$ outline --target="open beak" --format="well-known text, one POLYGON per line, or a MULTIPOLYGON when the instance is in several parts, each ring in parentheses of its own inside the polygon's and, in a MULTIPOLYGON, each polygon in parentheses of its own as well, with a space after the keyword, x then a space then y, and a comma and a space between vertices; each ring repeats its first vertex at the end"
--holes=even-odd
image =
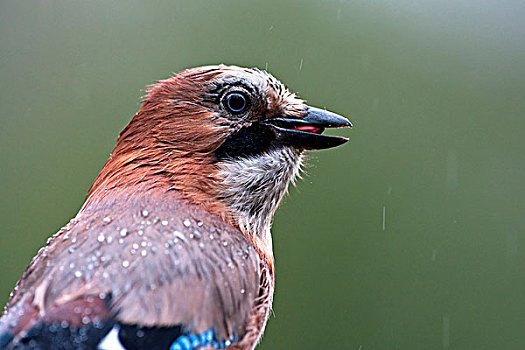
POLYGON ((308 107, 304 116, 302 119, 281 118, 281 117, 264 120, 262 123, 271 127, 276 136, 276 141, 289 146, 304 149, 324 149, 338 146, 348 141, 346 137, 321 135, 325 128, 333 128, 352 127, 352 124, 344 117, 328 111, 313 107, 308 107))

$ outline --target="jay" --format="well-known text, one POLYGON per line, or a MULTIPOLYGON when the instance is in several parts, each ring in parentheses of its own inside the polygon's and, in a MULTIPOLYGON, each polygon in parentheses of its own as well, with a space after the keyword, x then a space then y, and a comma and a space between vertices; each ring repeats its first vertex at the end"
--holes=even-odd
POLYGON ((348 120, 336 114, 307 105, 270 74, 262 70, 220 65, 189 69, 150 86, 140 109, 120 134, 113 152, 88 192, 86 201, 76 216, 47 242, 32 261, 12 292, 0 322, 0 349, 196 350, 211 349, 248 350, 254 349, 265 327, 272 304, 274 289, 274 262, 270 229, 273 216, 289 185, 299 174, 305 151, 335 147, 346 142, 347 138, 321 135, 325 128, 352 127, 348 120))

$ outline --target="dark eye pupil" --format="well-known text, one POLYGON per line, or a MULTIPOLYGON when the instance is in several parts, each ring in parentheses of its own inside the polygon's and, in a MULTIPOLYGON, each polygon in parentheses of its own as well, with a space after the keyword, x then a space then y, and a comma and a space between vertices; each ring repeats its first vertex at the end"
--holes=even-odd
POLYGON ((226 103, 227 101, 227 107, 233 112, 241 112, 246 106, 246 99, 242 94, 238 93, 232 93, 227 96, 226 103))

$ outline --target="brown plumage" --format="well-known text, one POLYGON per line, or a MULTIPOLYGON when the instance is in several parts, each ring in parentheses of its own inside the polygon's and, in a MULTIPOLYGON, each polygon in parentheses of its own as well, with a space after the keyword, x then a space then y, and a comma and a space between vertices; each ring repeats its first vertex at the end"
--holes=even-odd
POLYGON ((304 150, 331 147, 344 143, 346 139, 319 135, 327 127, 351 126, 347 120, 334 114, 307 106, 268 73, 257 70, 223 66, 212 66, 187 70, 150 87, 141 108, 120 134, 114 151, 89 190, 85 203, 75 218, 50 239, 33 260, 17 285, 0 320, 0 348, 13 349, 37 348, 128 349, 202 349, 206 348, 253 349, 263 330, 272 304, 274 285, 274 265, 270 231, 271 219, 290 182, 298 175, 304 150))

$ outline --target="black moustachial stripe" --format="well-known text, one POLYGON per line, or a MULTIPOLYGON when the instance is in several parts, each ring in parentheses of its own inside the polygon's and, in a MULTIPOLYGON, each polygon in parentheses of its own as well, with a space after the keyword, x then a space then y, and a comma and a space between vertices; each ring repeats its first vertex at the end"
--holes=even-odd
POLYGON ((250 126, 243 128, 234 134, 230 135, 224 142, 215 152, 216 157, 218 161, 254 156, 265 153, 278 146, 275 142, 276 136, 274 132, 264 124, 255 123, 250 126))

